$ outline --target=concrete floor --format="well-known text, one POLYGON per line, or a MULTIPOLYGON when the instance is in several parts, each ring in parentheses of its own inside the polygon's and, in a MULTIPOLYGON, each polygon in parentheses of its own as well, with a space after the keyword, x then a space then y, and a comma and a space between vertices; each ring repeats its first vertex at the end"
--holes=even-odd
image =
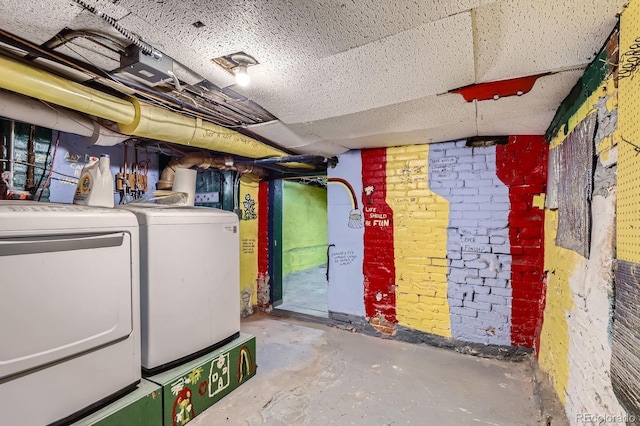
POLYGON ((194 426, 233 425, 392 425, 405 424, 442 426, 483 425, 544 425, 533 396, 532 370, 529 362, 516 363, 479 358, 422 345, 415 345, 356 334, 322 325, 256 314, 242 322, 242 330, 257 336, 257 375, 189 423, 194 426))
POLYGON ((328 298, 327 293, 328 287, 328 283, 326 279, 326 265, 320 266, 289 274, 283 276, 283 303, 277 306, 278 309, 296 312, 326 318, 328 317, 328 298))

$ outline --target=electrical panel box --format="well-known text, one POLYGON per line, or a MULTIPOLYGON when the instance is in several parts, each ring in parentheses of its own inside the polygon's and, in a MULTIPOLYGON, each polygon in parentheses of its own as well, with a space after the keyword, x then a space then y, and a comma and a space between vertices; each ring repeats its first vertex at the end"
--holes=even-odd
POLYGON ((148 55, 141 51, 139 47, 135 45, 131 45, 126 48, 126 53, 120 57, 120 71, 126 72, 134 76, 150 85, 156 85, 166 79, 172 78, 171 74, 173 67, 173 59, 167 55, 163 54, 158 58, 152 55, 148 55))

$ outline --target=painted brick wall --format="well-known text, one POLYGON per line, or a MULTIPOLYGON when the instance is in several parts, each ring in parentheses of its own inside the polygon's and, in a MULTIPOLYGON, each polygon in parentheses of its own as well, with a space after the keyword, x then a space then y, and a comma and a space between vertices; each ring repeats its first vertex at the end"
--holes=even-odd
MULTIPOLYGON (((543 212, 534 205, 535 196, 543 192, 546 179, 546 145, 541 137, 513 137, 505 147, 466 147, 466 141, 366 150, 360 151, 362 213, 364 233, 361 243, 357 241, 357 229, 349 227, 345 215, 348 208, 357 209, 343 188, 329 193, 330 244, 337 244, 332 257, 329 289, 339 286, 341 293, 355 295, 361 285, 366 321, 383 334, 393 335, 398 325, 417 332, 479 344, 533 347, 539 334, 543 294, 542 290, 543 212), (346 251, 339 237, 353 234, 351 250, 346 251), (356 261, 361 263, 362 280, 354 273, 356 261), (363 251, 362 258, 355 249, 359 243, 363 251), (513 302, 514 289, 518 291, 518 303, 513 302), (512 287, 512 277, 515 273, 517 286, 512 287)), ((352 165, 332 174, 332 178, 358 188, 348 181, 355 171, 352 165)), ((329 299, 330 312, 348 314, 337 300, 329 299)), ((353 154, 341 156, 341 161, 352 164, 353 154)))
POLYGON ((396 305, 394 241, 393 211, 386 202, 387 182, 387 149, 362 150, 362 205, 364 217, 364 258, 363 262, 365 310, 367 317, 380 319, 392 323, 396 323, 396 305))
MULTIPOLYGON (((590 204, 591 220, 591 248, 588 260, 574 251, 555 245, 559 217, 563 212, 551 207, 545 210, 544 260, 546 275, 546 294, 539 350, 539 364, 543 371, 547 372, 565 409, 569 423, 573 425, 596 424, 598 420, 585 422, 585 413, 611 419, 601 424, 624 424, 627 413, 616 396, 611 378, 612 347, 611 340, 613 321, 615 285, 613 277, 613 267, 616 254, 616 165, 621 136, 615 122, 618 92, 617 86, 608 64, 618 63, 617 58, 608 58, 601 52, 605 59, 593 62, 572 92, 580 95, 567 98, 559 110, 554 122, 562 121, 565 125, 552 128, 549 158, 554 159, 554 152, 582 120, 598 109, 598 131, 595 140, 584 140, 583 144, 595 144, 594 194, 590 204)), ((554 192, 554 182, 550 179, 549 194, 554 192)), ((633 28, 634 38, 637 31, 633 28)))
POLYGON ((241 177, 239 188, 241 214, 239 223, 240 253, 240 281, 239 285, 241 309, 242 316, 248 316, 253 314, 253 306, 257 304, 257 275, 258 277, 259 223, 258 218, 260 213, 259 194, 259 180, 258 176, 249 174, 241 177))
POLYGON ((387 149, 387 204, 393 209, 397 316, 398 324, 429 333, 447 337, 451 336, 449 304, 447 300, 447 236, 446 229, 449 218, 449 205, 445 199, 429 189, 429 145, 422 146, 407 146, 387 149))
POLYGON ((510 207, 508 189, 496 176, 496 147, 475 148, 465 147, 465 141, 437 144, 432 147, 429 156, 429 176, 431 189, 445 198, 450 204, 447 251, 448 265, 448 297, 451 313, 452 337, 471 342, 505 345, 511 345, 511 290, 509 281, 511 276, 511 261, 508 222, 510 207))
POLYGON ((497 175, 509 187, 509 199, 511 207, 509 214, 509 233, 512 259, 511 268, 512 307, 511 330, 511 345, 539 348, 539 338, 542 325, 545 292, 544 279, 544 210, 541 205, 534 206, 534 198, 545 191, 547 176, 548 148, 545 138, 539 136, 512 136, 507 145, 496 147, 497 175))

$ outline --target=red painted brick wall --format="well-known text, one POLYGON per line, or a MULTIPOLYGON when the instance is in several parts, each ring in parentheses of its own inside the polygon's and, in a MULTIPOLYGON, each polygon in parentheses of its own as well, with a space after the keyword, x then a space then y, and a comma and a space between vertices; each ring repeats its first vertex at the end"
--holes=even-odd
POLYGON ((512 320, 511 339, 513 345, 538 349, 544 309, 544 299, 546 292, 544 281, 544 210, 533 206, 533 197, 546 191, 548 146, 543 136, 510 136, 508 145, 498 146, 496 153, 497 175, 509 188, 511 208, 509 215, 509 234, 511 243, 512 265, 511 285, 512 289, 512 320))
POLYGON ((367 317, 374 317, 379 314, 389 322, 396 322, 395 269, 393 224, 393 211, 386 202, 386 149, 370 149, 361 151, 363 168, 362 175, 362 182, 364 190, 362 197, 362 208, 365 222, 363 272, 364 276, 364 294, 365 310, 367 317), (390 226, 375 226, 380 217, 384 217, 390 220, 390 226))

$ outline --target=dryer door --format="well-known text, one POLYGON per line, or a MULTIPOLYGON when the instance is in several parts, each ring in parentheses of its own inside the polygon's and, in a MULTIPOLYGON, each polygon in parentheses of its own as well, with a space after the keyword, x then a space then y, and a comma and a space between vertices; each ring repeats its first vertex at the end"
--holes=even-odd
POLYGON ((31 369, 40 367, 127 337, 132 331, 132 298, 131 235, 125 231, 104 233, 93 233, 0 238, 0 379, 31 369))

